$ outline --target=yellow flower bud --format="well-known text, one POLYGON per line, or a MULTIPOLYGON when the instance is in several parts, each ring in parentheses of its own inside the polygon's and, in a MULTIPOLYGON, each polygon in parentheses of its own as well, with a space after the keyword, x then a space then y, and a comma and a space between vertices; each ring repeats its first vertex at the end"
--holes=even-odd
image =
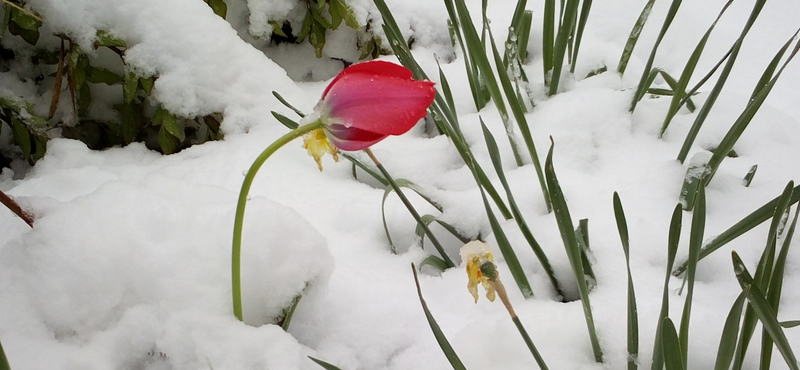
POLYGON ((481 272, 481 266, 487 263, 493 264, 494 259, 489 245, 480 241, 471 241, 463 246, 460 251, 462 263, 466 263, 466 269, 468 277, 468 282, 467 286, 468 290, 472 295, 477 303, 478 299, 478 289, 477 287, 479 283, 483 286, 486 291, 486 298, 493 302, 495 298, 496 294, 494 287, 489 282, 489 278, 481 272))
POLYGON ((303 147, 307 150, 309 155, 313 157, 317 164, 320 171, 323 170, 321 159, 326 152, 333 156, 334 161, 338 162, 338 148, 331 143, 322 128, 306 133, 303 137, 303 147))

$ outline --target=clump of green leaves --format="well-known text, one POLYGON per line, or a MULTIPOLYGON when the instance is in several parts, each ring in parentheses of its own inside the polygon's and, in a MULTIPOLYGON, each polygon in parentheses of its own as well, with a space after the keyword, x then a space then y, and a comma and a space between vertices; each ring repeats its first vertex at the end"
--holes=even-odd
MULTIPOLYGON (((44 118, 33 113, 33 104, 17 99, 0 97, 0 122, 3 123, 12 130, 12 137, 15 143, 22 152, 23 157, 30 165, 44 156, 47 140, 47 136, 45 131, 48 126, 47 122, 44 118)), ((0 124, 0 130, 4 125, 0 124)))
MULTIPOLYGON (((13 95, 0 97, 0 122, 12 130, 13 144, 18 148, 22 158, 32 165, 45 154, 48 138, 58 136, 81 140, 93 149, 103 149, 118 145, 126 145, 136 141, 144 142, 152 149, 171 154, 194 144, 223 138, 220 130, 221 114, 212 114, 200 117, 180 117, 168 111, 150 98, 157 75, 141 73, 125 62, 126 41, 105 31, 98 31, 93 46, 95 50, 106 49, 119 56, 119 63, 108 68, 100 67, 101 52, 88 53, 66 35, 58 34, 52 36, 60 38, 60 45, 55 51, 38 47, 43 19, 24 7, 24 3, 12 0, 2 0, 4 18, 0 32, 0 43, 7 37, 21 37, 30 47, 17 47, 15 51, 1 46, 0 61, 4 67, 15 61, 40 74, 32 79, 42 90, 51 92, 52 96, 47 116, 35 114, 35 104, 13 95), (112 107, 118 114, 116 120, 99 120, 90 110, 93 103, 92 90, 99 84, 120 87, 120 93, 117 104, 112 107), (59 101, 66 98, 70 101, 71 112, 63 111, 59 114, 59 101)), ((217 14, 224 16, 226 9, 222 0, 217 0, 210 3, 217 14)), ((7 165, 11 159, 4 157, 0 165, 7 165)))

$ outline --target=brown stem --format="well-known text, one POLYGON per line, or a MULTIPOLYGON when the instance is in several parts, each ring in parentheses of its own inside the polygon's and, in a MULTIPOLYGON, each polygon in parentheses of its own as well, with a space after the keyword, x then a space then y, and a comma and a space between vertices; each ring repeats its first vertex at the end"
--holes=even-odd
MULTIPOLYGON (((72 63, 70 57, 70 61, 67 62, 68 71, 67 75, 68 85, 70 93, 73 110, 73 112, 76 119, 78 116, 77 108, 76 91, 74 76, 74 71, 76 66, 72 63)), ((71 40, 69 42, 69 54, 71 55, 73 48, 73 44, 71 40)))
POLYGON ((0 190, 0 202, 24 221, 31 227, 33 227, 33 216, 29 213, 23 210, 21 206, 12 198, 0 190))
POLYGON ((48 116, 48 120, 52 118, 56 112, 61 92, 62 85, 64 72, 64 56, 65 54, 64 41, 62 38, 60 46, 60 50, 57 71, 55 79, 55 84, 53 90, 53 95, 48 116))
POLYGON ((511 304, 509 299, 505 288, 503 284, 498 277, 495 279, 490 279, 488 280, 494 289, 509 313, 512 319, 518 318, 511 304))

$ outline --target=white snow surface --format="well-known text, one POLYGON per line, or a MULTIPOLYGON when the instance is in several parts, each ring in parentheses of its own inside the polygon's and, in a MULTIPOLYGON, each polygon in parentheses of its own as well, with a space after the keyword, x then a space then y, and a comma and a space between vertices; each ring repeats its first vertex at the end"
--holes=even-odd
MULTIPOLYGON (((269 159, 254 182, 247 208, 242 260, 245 324, 234 318, 231 305, 230 247, 235 203, 244 173, 263 148, 288 131, 270 116, 271 109, 292 116, 270 93, 275 89, 301 110, 311 112, 327 82, 294 82, 289 76, 307 76, 317 65, 326 70, 315 79, 332 77, 337 71, 329 64, 316 64, 309 46, 277 48, 282 67, 241 38, 241 34, 200 0, 28 0, 54 31, 67 33, 88 49, 97 28, 108 30, 129 42, 126 60, 143 73, 159 73, 153 96, 169 110, 187 116, 223 112, 226 140, 197 146, 165 157, 136 144, 97 152, 74 140, 52 139, 46 156, 19 180, 7 169, 0 177, 0 187, 37 215, 33 229, 5 210, 0 215, 0 339, 13 369, 319 369, 309 355, 348 369, 446 369, 450 366, 435 341, 418 300, 410 266, 436 253, 427 240, 423 250, 414 236, 415 223, 396 196, 386 200, 386 218, 399 254, 391 253, 381 219, 382 190, 362 172, 354 179, 349 162, 324 159, 324 173, 295 141, 269 159), (269 323, 300 292, 304 292, 288 333, 269 323)), ((501 221, 533 286, 535 298, 523 299, 499 253, 495 256, 515 309, 551 369, 618 369, 626 366, 626 272, 612 207, 612 193, 617 190, 625 207, 631 240, 631 267, 639 304, 640 366, 649 367, 665 269, 668 225, 687 167, 674 159, 696 114, 681 110, 662 139, 657 135, 670 100, 644 98, 633 115, 628 112, 630 100, 670 2, 657 2, 624 77, 613 72, 633 23, 646 0, 594 0, 574 76, 565 76, 563 92, 548 99, 543 92, 540 36, 543 1, 528 1, 535 21, 526 68, 537 101, 528 118, 540 158, 545 159, 551 135, 555 141, 554 164, 575 221, 587 217, 597 283, 590 297, 606 363, 594 362, 580 302, 559 302, 539 264, 513 221, 501 221), (586 73, 605 64, 611 71, 585 80, 586 73)), ((735 147, 739 157, 726 159, 708 188, 707 240, 778 195, 790 180, 800 180, 800 63, 794 60, 735 147), (750 187, 742 187, 741 178, 754 163, 760 166, 750 187)), ((487 154, 478 118, 482 117, 498 140, 508 179, 526 220, 565 285, 575 284, 554 217, 546 211, 532 164, 516 168, 500 118, 492 103, 478 114, 472 104, 461 55, 449 46, 444 5, 438 1, 388 1, 403 31, 416 37, 415 55, 429 76, 438 80, 434 53, 439 56, 454 93, 462 128, 480 163, 501 190, 487 154)), ((471 298, 463 265, 438 274, 425 267, 419 281, 428 306, 468 369, 530 369, 536 365, 501 303, 471 298)), ((407 134, 378 143, 372 150, 395 178, 410 179, 445 208, 441 217, 468 235, 493 238, 479 192, 467 168, 446 136, 430 136, 421 124, 407 134)), ((723 322, 740 289, 731 268, 730 251, 735 249, 753 272, 766 240, 766 222, 700 262, 690 329, 689 368, 712 368, 723 322)), ((689 156, 716 145, 736 118, 769 60, 799 26, 800 3, 790 0, 768 1, 745 43, 731 77, 689 156)), ((678 77, 693 47, 726 1, 684 2, 656 57, 656 64, 678 77)), ((749 14, 753 1, 737 1, 720 21, 698 66, 693 84, 727 51, 749 14)), ((789 256, 779 319, 796 320, 800 311, 800 259, 794 251, 789 256)), ((504 39, 515 1, 490 1, 488 14, 498 41, 504 39)), ((671 317, 678 323, 684 296, 678 295, 681 279, 671 278, 671 317)), ((326 56, 342 55, 352 37, 330 36, 326 56)), ((368 1, 353 1, 359 20, 378 17, 376 8, 368 1)), ((461 244, 440 227, 433 227, 454 259, 461 244)), ((686 212, 678 261, 686 259, 691 214, 686 212)), ((274 13, 289 12, 285 0, 249 0, 260 8, 275 3, 274 13)), ((414 195, 411 200, 422 214, 438 211, 414 195)), ((800 349, 800 331, 786 329, 789 342, 800 349)), ((754 343, 745 367, 754 369, 758 360, 754 343)), ((777 350, 773 353, 773 369, 787 368, 777 350)), ((710 82, 694 100, 700 106, 711 87, 710 82)), ((469 0, 475 16, 481 2, 469 0)))

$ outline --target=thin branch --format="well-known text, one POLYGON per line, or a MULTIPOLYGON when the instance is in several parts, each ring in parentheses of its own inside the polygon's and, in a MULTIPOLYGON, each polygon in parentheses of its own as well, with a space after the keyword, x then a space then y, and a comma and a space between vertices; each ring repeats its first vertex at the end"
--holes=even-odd
POLYGON ((32 215, 28 212, 24 211, 20 205, 12 198, 6 194, 0 190, 0 202, 29 225, 32 228, 34 219, 32 215))

